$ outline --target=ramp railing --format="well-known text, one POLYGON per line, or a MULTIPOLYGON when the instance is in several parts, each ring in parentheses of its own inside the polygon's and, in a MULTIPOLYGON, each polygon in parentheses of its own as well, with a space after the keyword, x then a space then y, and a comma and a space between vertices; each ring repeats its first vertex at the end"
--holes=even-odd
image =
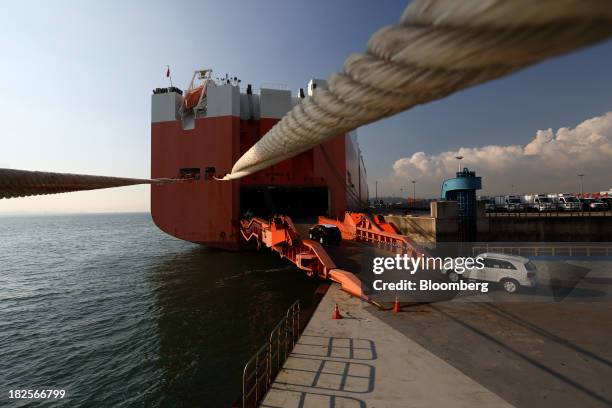
POLYGON ((346 212, 343 220, 329 218, 320 216, 318 222, 320 223, 336 225, 341 231, 344 239, 348 239, 369 244, 384 249, 401 254, 407 254, 411 257, 419 257, 425 255, 424 250, 420 248, 411 240, 407 237, 398 233, 391 232, 397 228, 393 223, 388 223, 380 216, 375 223, 366 213, 346 212))

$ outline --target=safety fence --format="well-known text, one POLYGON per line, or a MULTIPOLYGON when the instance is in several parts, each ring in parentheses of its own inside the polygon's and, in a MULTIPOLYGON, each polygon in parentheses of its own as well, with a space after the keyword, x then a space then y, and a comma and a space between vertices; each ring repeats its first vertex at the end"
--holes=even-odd
POLYGON ((596 245, 556 245, 522 246, 508 246, 490 245, 486 244, 472 247, 473 255, 488 252, 499 253, 511 255, 541 257, 545 256, 568 257, 593 257, 597 256, 606 257, 612 256, 612 244, 596 245))
POLYGON ((590 211, 586 210, 582 211, 580 210, 568 211, 558 210, 542 211, 535 211, 525 210, 515 211, 493 210, 485 212, 487 217, 522 217, 526 218, 535 217, 535 218, 542 217, 607 217, 612 216, 612 209, 600 210, 602 211, 594 210, 590 211))
POLYGON ((248 361, 245 366, 243 371, 242 390, 242 408, 247 408, 256 407, 259 402, 264 396, 270 387, 274 379, 281 369, 294 347, 298 340, 300 332, 300 305, 299 300, 293 303, 288 309, 286 314, 275 327, 271 332, 267 343, 262 346, 248 361))

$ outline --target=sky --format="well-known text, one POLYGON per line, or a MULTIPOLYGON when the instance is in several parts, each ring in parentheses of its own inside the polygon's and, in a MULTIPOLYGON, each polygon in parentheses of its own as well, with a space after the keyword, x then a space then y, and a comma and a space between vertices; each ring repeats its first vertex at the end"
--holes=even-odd
MULTIPOLYGON (((0 66, 0 167, 22 169, 147 178, 150 174, 150 97, 152 88, 168 85, 165 65, 170 64, 174 84, 184 89, 195 69, 207 67, 224 76, 225 72, 257 87, 265 83, 283 84, 296 91, 314 77, 324 78, 340 69, 347 55, 364 50, 370 35, 383 26, 396 23, 408 2, 400 1, 373 2, 362 0, 308 1, 264 0, 215 2, 209 1, 106 1, 7 2, 3 6, 3 23, 0 27, 0 50, 3 60, 0 66)), ((379 194, 395 195, 416 179, 418 196, 437 197, 443 179, 452 176, 456 168, 455 154, 465 155, 464 163, 483 177, 483 194, 543 191, 577 191, 579 172, 584 174, 585 191, 612 189, 612 86, 612 42, 608 42, 545 62, 505 78, 467 90, 359 129, 358 133, 373 194, 375 181, 379 179, 379 194)), ((149 211, 149 187, 140 186, 0 201, 0 213, 23 213, 149 211)))

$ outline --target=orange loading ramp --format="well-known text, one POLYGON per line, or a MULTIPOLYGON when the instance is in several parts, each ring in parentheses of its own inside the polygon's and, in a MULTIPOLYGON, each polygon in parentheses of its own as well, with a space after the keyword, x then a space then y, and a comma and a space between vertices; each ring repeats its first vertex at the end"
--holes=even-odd
MULTIPOLYGON (((243 237, 247 242, 254 240, 259 248, 263 245, 277 252, 283 258, 287 259, 306 272, 308 276, 317 276, 323 279, 329 279, 340 284, 342 289, 352 295, 367 301, 371 300, 364 292, 364 287, 362 283, 353 273, 337 268, 335 264, 322 245, 315 241, 301 238, 289 216, 274 216, 270 221, 256 217, 240 220, 240 230, 243 237)), ((383 247, 398 253, 406 253, 412 256, 423 256, 416 249, 411 241, 397 233, 397 228, 392 223, 386 223, 382 217, 375 217, 373 221, 367 214, 347 212, 343 221, 336 220, 324 217, 319 217, 319 223, 332 224, 338 226, 342 233, 343 239, 353 240, 383 247)))
POLYGON ((353 240, 384 248, 396 253, 404 254, 405 253, 412 257, 424 256, 423 252, 418 250, 414 242, 407 237, 399 233, 399 229, 392 223, 386 222, 382 216, 376 214, 373 218, 366 214, 355 212, 346 212, 343 220, 329 218, 321 216, 319 218, 319 223, 336 225, 342 233, 343 239, 353 240))

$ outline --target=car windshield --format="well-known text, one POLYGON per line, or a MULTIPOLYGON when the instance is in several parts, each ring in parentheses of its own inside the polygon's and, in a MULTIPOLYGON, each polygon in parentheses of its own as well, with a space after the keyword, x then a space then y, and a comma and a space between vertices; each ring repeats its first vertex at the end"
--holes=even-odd
POLYGON ((512 204, 518 204, 520 203, 520 199, 515 198, 512 198, 508 199, 508 202, 512 204))
POLYGON ((536 270, 536 266, 535 265, 532 261, 529 261, 525 263, 525 266, 526 270, 530 271, 534 271, 536 270))
POLYGON ((578 202, 578 199, 574 197, 565 197, 565 201, 568 202, 578 202))
POLYGON ((551 199, 547 197, 543 197, 539 198, 539 200, 541 203, 547 203, 551 202, 551 199))

